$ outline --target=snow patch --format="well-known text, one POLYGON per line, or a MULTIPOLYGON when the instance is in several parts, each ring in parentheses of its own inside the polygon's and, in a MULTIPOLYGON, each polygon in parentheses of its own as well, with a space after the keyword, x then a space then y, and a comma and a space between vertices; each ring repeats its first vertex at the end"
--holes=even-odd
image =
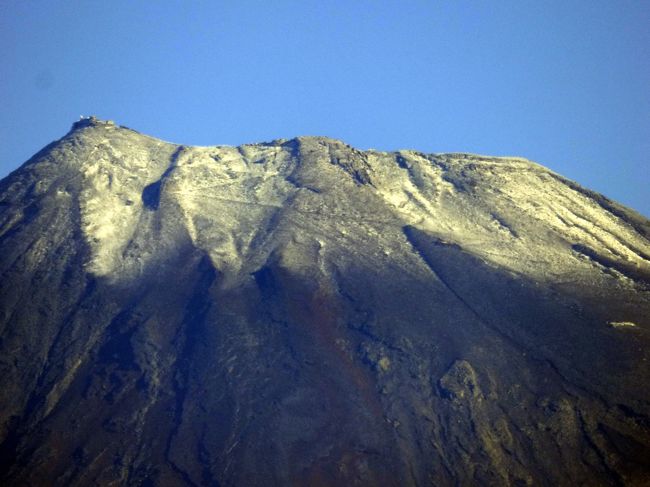
MULTIPOLYGON (((277 246, 300 233, 311 234, 327 252, 341 255, 352 252, 350 246, 372 241, 385 261, 405 259, 406 249, 388 248, 383 235, 389 229, 411 225, 450 242, 462 242, 464 249, 493 264, 542 281, 579 280, 593 275, 593 264, 571 252, 571 245, 583 245, 614 260, 650 273, 650 244, 622 219, 610 213, 586 195, 573 190, 547 170, 524 160, 456 154, 425 155, 413 151, 353 153, 365 163, 372 185, 349 186, 330 162, 330 152, 344 159, 349 149, 336 142, 313 143, 307 138, 301 141, 299 156, 294 145, 253 144, 240 147, 179 147, 126 131, 114 130, 109 141, 103 134, 83 156, 83 190, 80 198, 82 229, 93 253, 89 268, 98 275, 128 274, 129 267, 144 267, 159 253, 189 239, 194 247, 206 252, 222 275, 238 276, 250 272, 277 246), (143 204, 143 189, 160 180, 158 203, 147 210, 143 204)), ((602 279, 612 279, 613 273, 603 273, 602 279)), ((620 278, 620 285, 633 285, 620 278)))
POLYGON ((613 328, 619 329, 623 328, 633 328, 637 326, 634 322, 625 321, 617 322, 611 321, 607 324, 613 328))

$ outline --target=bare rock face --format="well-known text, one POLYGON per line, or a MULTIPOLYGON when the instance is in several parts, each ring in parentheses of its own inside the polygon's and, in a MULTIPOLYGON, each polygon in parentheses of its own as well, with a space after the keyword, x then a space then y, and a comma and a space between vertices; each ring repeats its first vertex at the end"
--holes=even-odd
POLYGON ((0 478, 3 485, 269 486, 274 485, 515 485, 650 485, 650 222, 641 216, 528 160, 460 154, 361 151, 326 137, 306 137, 238 147, 185 147, 167 143, 94 118, 75 124, 70 133, 44 149, 0 183, 0 478))

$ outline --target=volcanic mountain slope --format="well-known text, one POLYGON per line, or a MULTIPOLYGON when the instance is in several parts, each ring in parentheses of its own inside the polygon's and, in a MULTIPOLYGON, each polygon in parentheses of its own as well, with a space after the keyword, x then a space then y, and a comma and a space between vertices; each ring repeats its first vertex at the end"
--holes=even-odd
POLYGON ((167 143, 109 123, 86 118, 0 183, 0 475, 3 485, 269 486, 274 485, 650 485, 650 221, 528 160, 460 154, 363 151, 321 136, 234 147, 187 147, 167 143))

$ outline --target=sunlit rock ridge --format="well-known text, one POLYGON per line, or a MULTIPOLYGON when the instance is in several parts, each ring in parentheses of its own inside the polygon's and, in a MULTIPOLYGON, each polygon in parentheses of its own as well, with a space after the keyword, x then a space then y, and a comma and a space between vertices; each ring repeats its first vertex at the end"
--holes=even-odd
POLYGON ((75 123, 70 131, 0 182, 0 478, 3 485, 267 486, 272 485, 650 485, 650 222, 639 214, 523 158, 362 150, 326 137, 305 137, 239 146, 188 147, 165 142, 93 117, 75 123))

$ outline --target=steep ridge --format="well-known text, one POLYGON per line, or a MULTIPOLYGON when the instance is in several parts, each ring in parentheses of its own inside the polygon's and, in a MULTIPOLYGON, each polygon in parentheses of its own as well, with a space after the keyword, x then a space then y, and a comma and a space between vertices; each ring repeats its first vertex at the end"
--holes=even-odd
POLYGON ((0 453, 3 484, 13 485, 650 485, 650 240, 650 221, 526 159, 457 154, 362 151, 326 137, 306 137, 240 146, 190 147, 167 143, 106 122, 86 118, 0 183, 0 453))

